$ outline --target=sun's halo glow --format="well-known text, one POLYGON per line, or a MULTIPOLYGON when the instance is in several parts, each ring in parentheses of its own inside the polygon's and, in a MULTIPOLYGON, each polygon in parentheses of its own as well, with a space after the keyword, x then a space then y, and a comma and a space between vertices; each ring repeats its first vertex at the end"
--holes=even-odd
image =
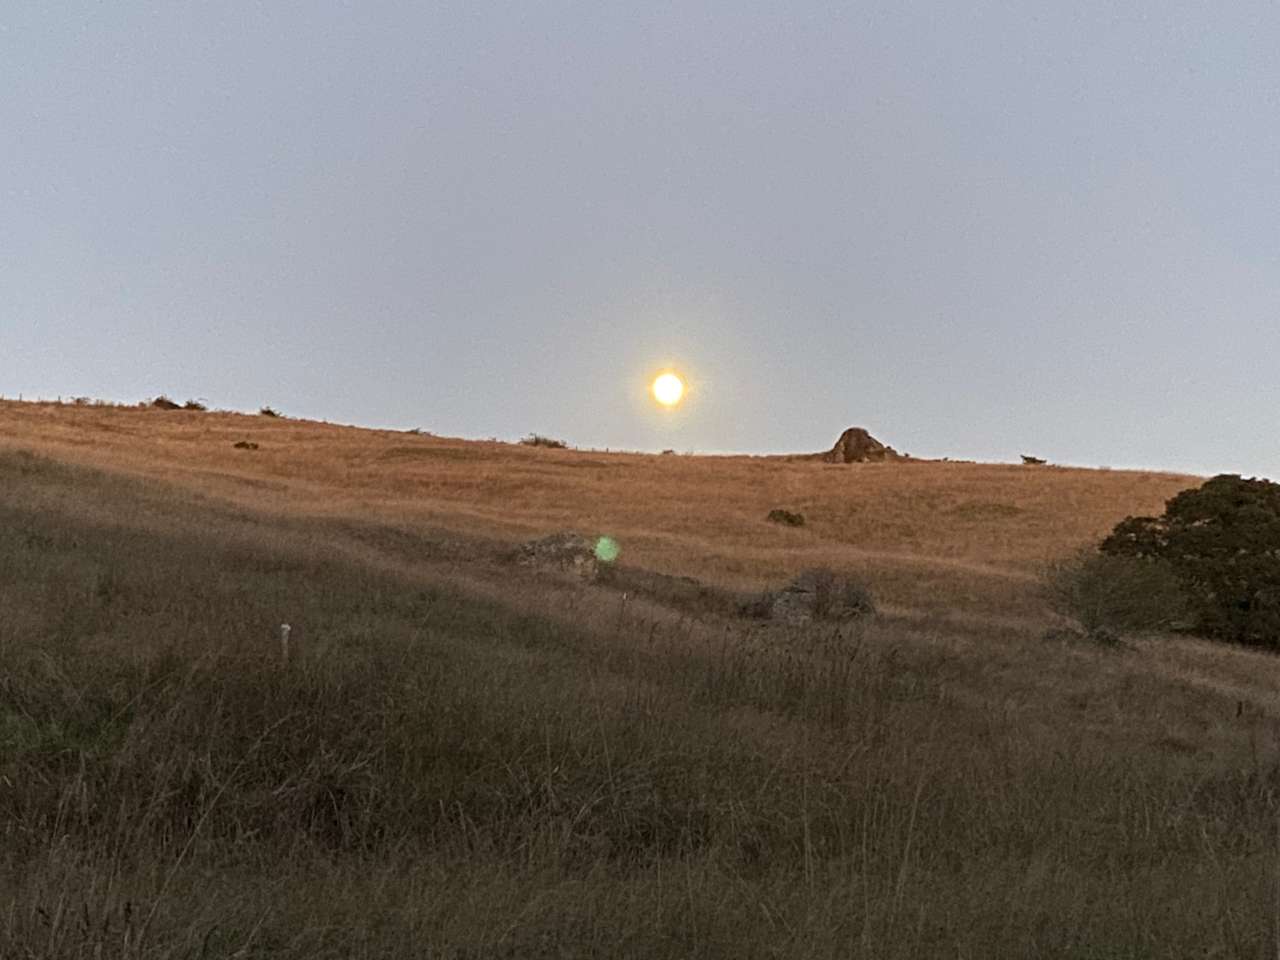
POLYGON ((679 403, 685 393, 685 385, 682 379, 675 373, 668 372, 662 374, 655 379, 652 386, 652 392, 658 403, 666 407, 673 407, 679 403))

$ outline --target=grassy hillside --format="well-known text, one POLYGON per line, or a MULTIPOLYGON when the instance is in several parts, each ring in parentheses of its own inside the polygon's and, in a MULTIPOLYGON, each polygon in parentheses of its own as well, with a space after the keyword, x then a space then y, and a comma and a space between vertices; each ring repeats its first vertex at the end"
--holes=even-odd
POLYGON ((1 957, 1264 957, 1280 947, 1279 661, 1266 655, 1172 638, 1145 638, 1117 651, 1047 640, 1030 578, 1040 557, 1072 547, 1123 514, 1153 509, 1186 478, 943 464, 848 469, 772 461, 577 454, 218 415, 4 405, 0 410, 0 945, 1 957), (764 582, 817 557, 860 567, 890 599, 888 614, 858 628, 782 630, 678 610, 613 589, 537 579, 502 559, 502 541, 559 525, 617 533, 631 561, 728 585, 764 582), (776 529, 756 517, 779 502, 812 515, 813 529, 776 529), (293 627, 287 661, 278 642, 282 622, 293 627), (914 582, 936 573, 940 599, 914 582))
POLYGON ((34 450, 74 462, 173 482, 189 490, 253 508, 301 516, 347 516, 392 523, 408 529, 445 529, 511 541, 566 527, 608 533, 621 541, 626 561, 651 570, 691 576, 728 586, 755 587, 778 582, 805 567, 823 564, 863 572, 876 582, 884 602, 919 611, 1033 615, 1025 588, 1043 563, 1098 538, 1129 513, 1160 512, 1165 500, 1197 480, 1170 474, 933 462, 845 465, 751 457, 695 457, 583 452, 466 441, 242 415, 0 402, 0 448, 34 450), (783 528, 764 519, 776 506, 799 511, 808 518, 804 528, 783 528), (257 450, 236 449, 236 442, 258 443, 257 450))

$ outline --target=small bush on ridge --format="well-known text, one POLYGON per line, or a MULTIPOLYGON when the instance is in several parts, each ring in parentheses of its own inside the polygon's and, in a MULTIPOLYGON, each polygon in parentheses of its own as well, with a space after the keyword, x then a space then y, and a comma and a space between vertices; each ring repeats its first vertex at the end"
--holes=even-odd
POLYGON ((803 526, 805 523, 805 517, 800 513, 781 508, 775 508, 769 512, 766 519, 771 522, 779 523, 785 525, 795 527, 803 526))
POLYGON ((518 441, 521 445, 559 449, 568 449, 568 444, 563 441, 544 436, 534 433, 518 441))

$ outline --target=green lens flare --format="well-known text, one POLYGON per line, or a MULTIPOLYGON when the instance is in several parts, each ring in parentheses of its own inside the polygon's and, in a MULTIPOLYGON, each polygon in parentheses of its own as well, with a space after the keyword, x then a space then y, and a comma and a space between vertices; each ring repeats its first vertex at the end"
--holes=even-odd
POLYGON ((602 562, 607 563, 613 563, 619 557, 621 550, 619 544, 613 538, 606 536, 600 536, 596 542, 594 551, 597 559, 602 562))

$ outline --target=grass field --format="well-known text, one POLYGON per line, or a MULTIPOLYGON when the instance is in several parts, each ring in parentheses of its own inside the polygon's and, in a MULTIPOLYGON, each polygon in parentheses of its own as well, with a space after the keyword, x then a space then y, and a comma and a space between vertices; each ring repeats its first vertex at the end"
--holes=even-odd
POLYGON ((568 451, 226 414, 0 402, 0 447, 35 450, 66 461, 162 480, 228 503, 293 516, 353 517, 413 529, 446 529, 513 542, 561 528, 610 533, 621 542, 628 563, 740 587, 772 584, 810 565, 825 564, 864 572, 876 580, 886 601, 907 608, 948 612, 976 610, 1007 615, 1029 609, 1018 602, 1043 563, 1100 537, 1128 513, 1159 512, 1165 500, 1197 480, 1173 474, 931 462, 841 465, 757 457, 693 457, 568 451), (784 528, 764 521, 774 507, 798 510, 808 518, 804 528, 784 528), (258 450, 235 449, 241 441, 259 444, 258 450))
POLYGON ((1260 653, 1172 637, 1136 637, 1120 650, 1046 639, 1038 565, 1080 547, 1127 514, 1153 511, 1194 477, 933 462, 839 467, 806 462, 560 451, 223 414, 2 403, 0 423, 0 957, 1107 957, 1276 957, 1280 951, 1280 661, 1260 653), (658 594, 540 579, 503 558, 508 543, 565 526, 619 538, 627 565, 734 589, 773 584, 818 561, 865 575, 885 612, 858 626, 780 630, 669 604, 658 594), (806 514, 799 530, 763 522, 778 505, 806 514), (288 659, 280 651, 280 624, 292 625, 288 659))

